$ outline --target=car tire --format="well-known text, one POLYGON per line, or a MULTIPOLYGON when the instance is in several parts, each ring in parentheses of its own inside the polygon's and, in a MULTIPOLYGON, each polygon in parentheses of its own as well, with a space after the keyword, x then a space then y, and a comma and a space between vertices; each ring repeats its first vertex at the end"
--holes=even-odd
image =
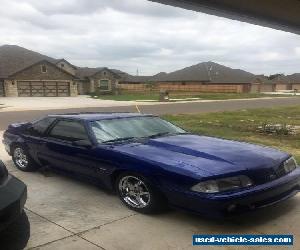
POLYGON ((129 208, 140 213, 149 214, 157 213, 163 211, 167 207, 167 203, 165 198, 160 191, 155 188, 142 176, 137 174, 129 173, 123 173, 117 178, 116 185, 116 189, 119 197, 124 204, 129 208))
POLYGON ((34 161, 25 148, 20 145, 16 145, 13 149, 12 154, 12 158, 14 162, 16 167, 20 170, 26 172, 30 172, 34 171, 39 168, 38 164, 34 161))

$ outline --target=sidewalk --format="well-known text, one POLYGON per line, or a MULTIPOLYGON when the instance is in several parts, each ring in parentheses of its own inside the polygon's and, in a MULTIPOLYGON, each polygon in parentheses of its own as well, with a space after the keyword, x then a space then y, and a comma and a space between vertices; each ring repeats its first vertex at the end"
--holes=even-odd
POLYGON ((189 104, 204 103, 234 102, 243 101, 252 101, 271 100, 273 99, 280 100, 288 99, 294 96, 287 95, 286 97, 269 97, 253 98, 237 99, 215 100, 206 100, 202 99, 198 100, 184 99, 179 99, 176 101, 164 102, 134 101, 122 101, 108 100, 94 99, 87 96, 82 95, 75 97, 8 97, 0 98, 0 107, 0 112, 24 111, 43 110, 51 110, 79 108, 100 108, 117 107, 144 106, 162 105, 171 104, 175 105, 178 104, 184 104, 191 103, 189 104))

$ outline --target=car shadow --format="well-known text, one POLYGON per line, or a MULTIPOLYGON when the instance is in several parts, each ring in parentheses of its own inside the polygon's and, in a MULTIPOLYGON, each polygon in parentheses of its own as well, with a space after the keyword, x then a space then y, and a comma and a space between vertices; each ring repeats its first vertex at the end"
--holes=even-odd
POLYGON ((25 210, 22 215, 5 229, 0 233, 0 247, 1 249, 10 250, 20 250, 25 248, 30 237, 30 224, 27 216, 25 212, 25 210))

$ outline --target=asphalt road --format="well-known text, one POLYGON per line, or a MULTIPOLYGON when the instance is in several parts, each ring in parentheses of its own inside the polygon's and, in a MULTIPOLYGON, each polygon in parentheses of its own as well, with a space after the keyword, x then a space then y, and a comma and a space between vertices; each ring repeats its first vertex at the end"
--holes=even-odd
MULTIPOLYGON (((170 103, 166 104, 148 105, 142 105, 138 108, 144 113, 148 113, 160 115, 165 114, 197 113, 224 111, 229 111, 254 108, 267 108, 279 106, 300 105, 300 97, 291 97, 281 98, 277 97, 272 99, 258 99, 236 100, 205 102, 170 103)), ((0 112, 0 130, 5 130, 10 123, 25 121, 31 121, 48 114, 76 112, 96 112, 94 111, 103 112, 137 112, 135 106, 121 106, 119 107, 109 107, 65 109, 47 110, 20 111, 10 112, 0 112)))

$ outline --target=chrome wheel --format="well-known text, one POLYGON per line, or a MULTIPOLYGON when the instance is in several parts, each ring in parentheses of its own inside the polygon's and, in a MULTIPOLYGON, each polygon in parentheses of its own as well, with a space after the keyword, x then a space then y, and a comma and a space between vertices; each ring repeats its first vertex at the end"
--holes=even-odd
POLYGON ((124 176, 119 182, 119 191, 122 198, 129 206, 136 208, 144 208, 148 206, 150 202, 151 196, 149 191, 146 185, 142 180, 137 177, 133 176, 124 176))
POLYGON ((28 164, 28 160, 27 156, 24 151, 24 150, 20 148, 16 148, 14 151, 14 158, 17 165, 21 168, 27 168, 28 164))

